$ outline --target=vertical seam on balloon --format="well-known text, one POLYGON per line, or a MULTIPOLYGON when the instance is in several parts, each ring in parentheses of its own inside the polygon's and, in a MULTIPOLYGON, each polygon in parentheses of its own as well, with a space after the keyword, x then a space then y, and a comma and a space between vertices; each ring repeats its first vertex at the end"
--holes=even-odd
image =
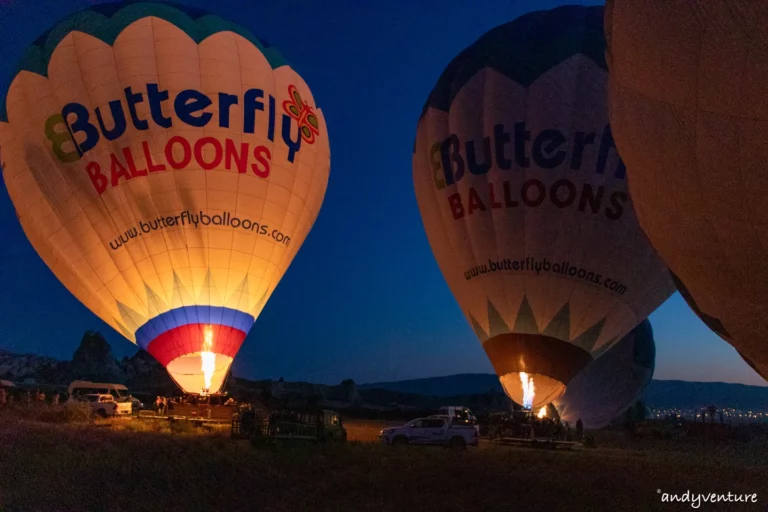
MULTIPOLYGON (((529 179, 529 172, 530 166, 527 168, 520 165, 515 160, 515 166, 519 169, 521 174, 520 187, 520 202, 521 224, 522 230, 521 237, 523 248, 522 259, 526 259, 530 249, 528 243, 528 234, 529 230, 528 219, 530 213, 523 200, 524 193, 522 185, 529 179)), ((530 274, 522 271, 522 298, 518 307, 514 314, 515 320, 510 331, 515 332, 517 322, 524 303, 527 303, 533 316, 533 322, 538 332, 538 325, 535 318, 534 308, 531 305, 528 296, 529 285, 531 280, 530 274)), ((531 110, 532 106, 529 101, 529 89, 531 85, 530 82, 525 88, 526 90, 524 98, 524 120, 527 124, 531 117, 531 110)), ((526 65, 530 68, 530 60, 531 56, 528 52, 526 55, 526 65)), ((515 156, 517 156, 516 151, 515 147, 515 156)))
MULTIPOLYGON (((570 322, 569 329, 570 329, 568 341, 572 343, 577 337, 588 330, 591 326, 587 326, 581 332, 579 329, 585 321, 588 316, 589 311, 593 311, 593 306, 603 294, 599 290, 593 295, 589 305, 584 310, 584 314, 577 325, 574 325, 574 315, 572 297, 578 285, 576 280, 571 280, 571 294, 568 299, 570 322)), ((578 239, 582 241, 581 257, 579 263, 582 268, 584 264, 587 250, 592 248, 583 248, 583 242, 585 239, 583 227, 584 223, 591 222, 586 217, 582 217, 582 221, 578 223, 579 230, 578 239)), ((606 88, 606 96, 604 97, 606 112, 606 126, 609 125, 608 109, 607 104, 608 100, 607 96, 608 70, 601 70, 604 76, 604 81, 606 88)), ((586 55, 584 52, 584 46, 586 26, 587 20, 583 18, 582 23, 581 55, 586 55)), ((579 63, 578 78, 577 82, 582 83, 581 79, 584 68, 584 64, 581 60, 579 63)), ((578 283, 586 289, 595 289, 600 285, 586 286, 586 283, 578 283)), ((603 184, 607 184, 606 174, 602 174, 602 180, 603 184)), ((621 240, 614 240, 614 251, 621 240)), ((604 218, 603 220, 593 222, 605 222, 604 218)), ((602 318, 607 318, 608 312, 602 318)), ((610 292, 605 294, 610 296, 610 292)), ((589 62, 593 62, 590 58, 589 62)), ((596 321, 599 323, 600 319, 596 321)))
MULTIPOLYGON (((505 226, 509 211, 505 208, 498 208, 498 214, 494 214, 493 208, 491 205, 491 225, 496 255, 497 262, 507 257, 507 247, 505 243, 502 251, 499 234, 506 240, 507 236, 509 235, 508 226, 505 226), (497 233, 497 222, 501 222, 501 233, 497 233)), ((516 314, 516 310, 513 306, 514 299, 512 299, 513 293, 507 293, 510 289, 510 284, 507 279, 508 274, 502 272, 497 278, 500 282, 502 298, 501 299, 504 309, 502 313, 502 317, 509 333, 514 329, 514 320, 512 316, 516 314)), ((492 82, 491 78, 499 77, 503 80, 509 79, 502 74, 497 72, 490 67, 486 67, 485 70, 486 79, 483 84, 484 90, 484 96, 489 95, 487 90, 489 82, 496 84, 495 80, 492 82)), ((495 200, 499 200, 498 194, 504 189, 503 185, 505 174, 497 162, 495 172, 498 177, 501 188, 495 190, 496 194, 495 200)), ((486 112, 489 98, 483 100, 483 115, 492 119, 491 125, 495 122, 491 112, 486 112)), ((490 193, 491 179, 486 179, 490 193)), ((490 162, 493 162, 493 150, 489 156, 490 162)), ((488 175, 494 172, 493 166, 488 170, 488 175)), ((490 125, 489 138, 494 129, 490 125)), ((489 319, 489 340, 491 332, 490 319, 489 319)), ((515 85, 519 85, 516 81, 512 80, 515 85)), ((504 89, 504 84, 502 84, 500 89, 504 89)), ((492 108, 496 105, 492 105, 490 110, 496 110, 492 108)), ((491 89, 498 90, 496 86, 491 89)), ((490 92, 491 96, 493 96, 493 91, 490 92)), ((494 148, 497 152, 499 148, 494 148)), ((501 306, 496 306, 497 310, 501 306)), ((485 132, 485 125, 483 131, 485 132)), ((513 172, 511 168, 509 171, 513 172)))
MULTIPOLYGON (((164 326, 165 332, 169 332, 170 328, 162 314, 167 312, 173 309, 173 288, 175 284, 175 271, 173 271, 173 263, 171 259, 169 239, 163 230, 159 230, 161 237, 165 246, 165 252, 174 275, 174 281, 171 286, 172 286, 170 297, 167 298, 167 308, 162 308, 158 306, 155 297, 151 297, 159 314, 157 315, 164 326)), ((160 76, 160 71, 157 65, 157 39, 155 31, 155 19, 149 16, 149 25, 152 41, 152 47, 154 55, 154 65, 159 88, 160 76)), ((147 183, 150 198, 149 203, 153 206, 159 217, 159 208, 155 204, 150 183, 147 183)), ((173 182, 177 198, 181 208, 181 202, 179 197, 174 174, 174 170, 170 168, 169 173, 173 182)), ((155 274, 162 290, 163 282, 155 267, 155 274)), ((148 248, 148 254, 154 268, 154 262, 148 248)), ((173 337, 174 341, 180 341, 175 333, 173 337)), ((185 238, 185 243, 188 252, 188 245, 185 238)), ((145 287, 148 287, 145 281, 145 287)), ((191 319, 187 318, 188 322, 191 319)), ((165 130, 167 136, 167 129, 165 130)), ((148 301, 150 299, 148 295, 148 301)), ((186 317, 186 309, 185 314, 186 317)))
MULTIPOLYGON (((262 257, 266 262, 264 273, 262 278, 267 285, 267 292, 271 289, 273 290, 281 279, 285 272, 275 278, 272 284, 267 278, 271 266, 275 267, 277 273, 280 273, 280 268, 275 265, 272 260, 272 256, 274 253, 274 244, 269 258, 262 257)), ((275 109, 280 103, 278 99, 277 78, 277 70, 272 69, 272 76, 273 88, 275 96, 275 109)), ((261 214, 259 218, 261 223, 263 223, 264 213, 266 209, 268 200, 268 192, 271 180, 267 178, 267 188, 262 206, 261 214)), ((279 109, 275 114, 275 123, 277 124, 281 118, 279 109)), ((275 149, 276 143, 273 139, 272 144, 272 155, 275 156, 275 149)), ((271 167, 274 171, 278 169, 277 165, 271 167)), ((262 309, 268 299, 269 298, 265 298, 262 309)), ((254 245, 254 252, 255 254, 256 245, 254 245)), ((255 243, 258 244, 258 236, 255 243)), ((290 66, 285 67, 292 70, 290 66)))
MULTIPOLYGON (((569 325, 568 340, 563 340, 573 344, 577 336, 576 334, 587 316, 588 312, 592 310, 592 306, 601 294, 597 293, 592 294, 591 300, 588 306, 584 308, 584 314, 577 324, 575 322, 573 297, 578 287, 583 287, 587 290, 590 290, 597 286, 589 286, 585 283, 579 283, 574 279, 568 279, 570 282, 570 291, 566 303, 569 309, 569 325)), ((591 219, 587 219, 585 214, 577 224, 578 228, 578 234, 576 239, 580 241, 581 251, 579 265, 583 268, 586 253, 591 247, 584 248, 585 237, 583 228, 585 223, 589 223, 591 219)), ((576 84, 582 83, 582 76, 584 69, 583 61, 579 61, 578 67, 576 84)), ((571 104, 575 103, 578 92, 572 89, 573 95, 571 104)), ((581 55, 584 55, 583 50, 583 45, 584 41, 582 32, 582 50, 581 55)), ((573 118, 571 118, 571 133, 573 133, 573 118)), ((562 230, 558 230, 558 237, 562 232, 562 230)), ((582 24, 582 31, 586 27, 582 24)), ((605 77, 607 83, 607 71, 605 77)))
MULTIPOLYGON (((249 258, 248 266, 245 270, 245 281, 248 287, 247 293, 242 293, 246 290, 241 291, 241 295, 238 301, 237 309, 243 312, 242 302, 245 297, 245 306, 244 311, 250 314, 250 300, 251 290, 250 269, 253 262, 254 253, 256 246, 256 240, 258 235, 253 239, 254 245, 249 258)), ((240 46, 237 34, 231 32, 231 37, 235 48, 238 61, 238 66, 240 81, 240 96, 243 97, 245 89, 245 85, 243 79, 243 61, 240 50, 240 46)), ((237 214, 237 203, 241 198, 241 193, 245 201, 250 195, 242 193, 240 185, 243 179, 252 179, 246 172, 245 176, 239 178, 237 188, 235 210, 237 214)), ((232 247, 232 256, 234 256, 234 234, 233 232, 232 247)), ((241 144, 242 142, 242 134, 239 134, 241 144)))
MULTIPOLYGON (((462 219, 453 222, 458 222, 459 229, 454 230, 462 233, 468 242, 469 251, 475 265, 483 265, 478 259, 478 252, 475 240, 471 235, 470 216, 467 211, 462 219)), ((446 113, 447 119, 446 123, 448 130, 447 130, 449 137, 453 132, 453 126, 451 112, 453 106, 459 93, 473 78, 481 73, 485 68, 481 68, 466 82, 454 94, 446 113)), ((490 299, 487 292, 480 290, 477 293, 484 296, 485 301, 482 308, 483 312, 483 317, 487 319, 488 331, 490 333, 490 321, 487 304, 490 299)), ((468 164, 465 163, 465 181, 468 198, 469 196, 469 191, 472 187, 472 178, 468 168, 468 164)), ((484 283, 489 277, 488 273, 479 279, 484 283)), ((460 193, 460 186, 457 179, 456 188, 457 193, 460 193)), ((460 139, 456 151, 460 151, 461 142, 460 139)), ((476 286, 468 285, 470 291, 476 288, 476 286)), ((462 117, 467 116, 464 113, 462 117)), ((455 82, 452 86, 456 86, 455 82)), ((453 174, 452 168, 450 171, 453 174)))
MULTIPOLYGON (((481 118, 479 122, 480 128, 480 138, 477 144, 482 144, 483 152, 485 154, 485 137, 488 121, 492 125, 494 121, 489 103, 493 96, 493 90, 489 91, 489 83, 493 78, 496 72, 489 66, 482 69, 478 75, 482 72, 482 91, 480 96, 482 104, 480 111, 481 118)), ((492 249, 488 252, 496 255, 496 261, 500 260, 501 252, 499 248, 499 240, 497 236, 496 224, 497 216, 491 204, 489 213, 490 238, 492 241, 492 249)), ((510 310, 508 302, 508 296, 506 292, 505 280, 503 274, 493 278, 489 273, 491 281, 498 281, 498 290, 501 295, 500 301, 505 305, 502 315, 505 324, 509 325, 509 321, 506 317, 506 313, 510 310)), ((493 160, 493 150, 488 156, 489 168, 483 177, 486 188, 490 195, 494 173, 493 160)), ((490 333, 490 317, 489 319, 489 335, 490 333)), ((475 155, 477 155, 477 146, 475 149, 475 155)), ((505 212, 502 208, 498 212, 505 212)), ((489 133, 493 131, 492 126, 491 129, 489 133)), ((488 135, 489 139, 492 135, 488 135)), ((500 306, 496 306, 497 310, 500 306)))
MULTIPOLYGON (((245 276, 238 287, 243 284, 246 286, 240 291, 240 295, 236 309, 239 311, 243 311, 242 304, 244 298, 246 304, 245 311, 248 312, 250 287, 249 284, 249 275, 250 263, 252 260, 252 253, 248 265, 244 272, 245 276), (245 287, 249 288, 246 291, 245 287)), ((230 32, 231 36, 232 42, 236 51, 236 55, 238 62, 238 72, 240 83, 239 96, 244 98, 243 69, 236 33, 230 32)), ((240 198, 241 193, 240 188, 240 178, 237 181, 237 188, 235 198, 235 213, 237 213, 237 204, 240 198)), ((234 257, 235 250, 234 243, 235 234, 234 231, 231 245, 232 251, 231 259, 234 257)), ((238 132, 239 141, 242 145, 242 134, 238 132)), ((232 340, 231 330, 228 341, 232 340)))
MULTIPOLYGON (((457 229, 452 229, 450 223, 440 206, 441 193, 434 185, 433 180, 425 178, 427 194, 433 198, 432 204, 434 205, 434 218, 438 219, 443 228, 443 232, 444 246, 451 249, 454 254, 458 255, 459 259, 464 260, 460 245, 455 245, 454 240, 456 236, 457 229), (454 234, 453 238, 451 235, 452 230, 454 234)), ((427 147, 435 131, 441 131, 450 135, 450 118, 448 112, 435 109, 430 107, 425 112, 421 119, 419 124, 424 123, 426 130, 425 136, 427 147), (439 116, 444 116, 444 119, 438 119, 433 124, 432 119, 436 114, 439 116), (441 130, 436 129, 438 126, 444 128, 441 130)), ((465 282, 460 281, 459 275, 453 276, 452 271, 459 272, 457 264, 454 268, 447 268, 448 272, 443 273, 444 278, 450 289, 452 282, 457 283, 459 295, 454 290, 454 300, 464 312, 464 306, 459 299, 460 296, 468 297, 472 296, 473 290, 471 286, 465 282), (452 275, 450 279, 445 274, 452 275)), ((471 322, 466 316, 469 315, 474 318, 478 315, 472 313, 468 306, 464 315, 473 332, 475 332, 474 327, 471 322)), ((483 308, 482 316, 478 319, 488 325, 488 320, 483 321, 483 317, 488 319, 487 304, 483 308)), ((430 246, 432 246, 430 238, 428 226, 421 220, 430 246)), ((441 262, 435 257, 438 268, 443 271, 441 262)), ((431 161, 427 161, 426 167, 431 170, 431 161)), ((484 341, 478 338, 482 348, 484 341)), ((432 175, 433 171, 429 170, 428 176, 432 175)), ((430 209, 430 205, 428 203, 425 208, 430 209)), ((418 137, 418 123, 417 125, 417 139, 418 137)), ((417 175, 415 167, 413 173, 417 175)), ((445 141, 445 136, 440 137, 445 141)), ((453 266, 453 259, 451 265, 453 266)))
MULTIPOLYGON (((565 340, 570 342, 574 341, 577 337, 575 333, 579 331, 573 327, 580 327, 587 315, 585 314, 577 326, 574 326, 573 304, 571 300, 573 293, 579 285, 583 286, 587 283, 579 283, 577 286, 577 280, 572 280, 572 292, 568 299, 569 315, 569 340, 565 340)), ((586 56, 584 44, 586 38, 585 34, 587 26, 586 11, 583 11, 583 17, 581 21, 581 42, 580 55, 586 56)), ((604 79, 606 90, 606 94, 603 100, 605 104, 606 116, 605 115, 606 125, 609 125, 607 101, 607 93, 608 69, 601 69, 604 79)), ((582 216, 582 221, 578 223, 578 240, 585 241, 584 225, 591 220, 582 216)), ((587 252, 590 248, 585 248, 582 242, 579 264, 582 268, 587 260, 587 252)), ((585 313, 592 310, 592 307, 601 294, 595 292, 587 308, 585 308, 585 313)), ((580 59, 578 69, 578 83, 582 83, 581 78, 585 68, 584 62, 580 59)), ((607 183, 606 174, 602 174, 602 182, 607 183)), ((588 285, 585 289, 591 289, 588 285)), ((591 59, 587 62, 593 62, 591 59)), ((584 329, 585 332, 589 327, 584 329)))
MULTIPOLYGON (((584 313, 578 323, 574 325, 574 311, 572 299, 573 293, 577 286, 576 281, 568 279, 572 282, 571 294, 568 301, 569 306, 570 322, 569 329, 570 329, 568 342, 572 343, 582 334, 593 326, 587 325, 583 330, 579 330, 588 317, 589 311, 593 311, 593 305, 601 296, 606 295, 610 297, 610 292, 604 292, 604 290, 600 290, 597 284, 590 286, 585 283, 579 283, 587 289, 598 289, 593 295, 588 307, 584 307, 584 313)), ((578 239, 584 242, 584 235, 582 227, 585 222, 606 222, 604 219, 599 221, 590 219, 582 218, 582 222, 579 222, 579 230, 578 239)), ((610 125, 607 110, 607 93, 608 71, 602 70, 605 76, 606 92, 605 103, 606 101, 606 125, 610 125)), ((580 61, 577 82, 581 84, 581 78, 584 67, 580 61)), ((584 267, 585 251, 582 247, 581 255, 580 266, 584 267)), ((614 240, 614 252, 616 249, 616 245, 620 244, 622 240, 614 240)), ((604 173, 601 181, 605 184, 607 181, 604 173)), ((610 309, 602 318, 607 319, 610 309)), ((582 37, 582 55, 584 55, 583 50, 584 39, 582 37)), ((596 320, 599 324, 600 319, 596 320)), ((585 28, 584 24, 581 28, 585 28)))
MULTIPOLYGON (((240 58, 239 49, 237 42, 237 38, 234 32, 229 32, 234 46, 237 51, 238 65, 238 73, 240 77, 240 86, 238 94, 240 98, 244 97, 244 89, 242 77, 242 62, 240 58)), ((230 257, 227 276, 227 287, 229 282, 229 275, 231 271, 235 252, 234 243, 235 233, 233 227, 232 232, 232 238, 230 244, 230 257)), ((240 177, 238 176, 235 194, 235 198, 234 213, 237 214, 237 205, 240 194, 240 177)), ((246 269, 244 279, 237 284, 233 293, 236 293, 242 284, 247 283, 248 275, 248 270, 246 269)), ((240 297, 237 304, 234 309, 240 311, 244 290, 240 290, 240 297)), ((225 341, 228 345, 232 340, 233 330, 229 330, 225 341)), ((242 143, 242 134, 238 132, 239 143, 242 143)), ((228 306, 229 296, 225 299, 225 306, 228 306)), ((225 294, 228 294, 228 290, 225 290, 225 294)))
MULTIPOLYGON (((250 257, 248 267, 246 271, 246 279, 248 279, 249 295, 247 298, 247 306, 246 310, 248 314, 252 314, 250 303, 250 288, 254 285, 251 281, 251 267, 253 263, 258 243, 259 236, 257 233, 252 239, 253 243, 253 247, 250 251, 250 257)), ((243 73, 241 49, 240 42, 235 34, 232 35, 237 52, 238 61, 240 64, 240 70, 241 92, 245 91, 245 85, 243 82, 243 73)), ((262 223, 263 213, 266 206, 266 191, 262 204, 262 209, 258 221, 260 226, 262 223)), ((268 261, 264 273, 260 278, 260 284, 267 282, 265 278, 268 267, 268 261)), ((243 194, 250 200, 259 198, 247 194, 243 194)), ((246 173, 245 178, 250 180, 259 178, 253 178, 246 173)), ((240 183, 238 183, 238 197, 240 194, 240 183)), ((275 70, 271 70, 273 82, 275 70)), ((274 141, 271 153, 274 157, 274 141)), ((257 51, 261 51, 260 50, 254 46, 257 51)), ((264 286, 268 289, 268 284, 264 286)))
MULTIPOLYGON (((274 280, 275 287, 285 274, 287 268, 284 269, 273 260, 277 246, 277 242, 273 239, 272 245, 268 261, 267 270, 271 264, 276 270, 274 280)), ((262 208, 261 219, 263 219, 265 211, 267 207, 270 186, 282 187, 276 184, 272 185, 272 175, 267 180, 267 190, 264 202, 262 208)), ((276 71, 273 71, 272 77, 273 77, 275 96, 276 100, 275 102, 276 106, 281 103, 277 98, 278 93, 277 86, 276 71)), ((300 159, 300 149, 294 154, 295 161, 294 166, 297 172, 300 159)), ((300 144, 301 142, 301 130, 297 122, 297 130, 300 144)), ((279 110, 275 115, 276 121, 276 125, 281 117, 279 110)), ((289 66, 285 66, 295 74, 298 74, 289 66)), ((288 120, 289 126, 289 137, 291 123, 290 119, 288 120)), ((274 154, 274 146, 275 144, 273 140, 273 156, 274 154)), ((312 184, 312 180, 310 180, 310 188, 312 184)), ((313 171, 312 179, 314 179, 314 173, 313 171)), ((287 204, 285 209, 287 214, 287 204)), ((280 226, 285 218, 284 216, 280 226)), ((265 276, 268 274, 265 271, 265 276)), ((279 166, 277 169, 279 173, 279 166)))
MULTIPOLYGON (((226 271, 221 299, 221 306, 226 308, 231 297, 229 289, 229 281, 232 269, 234 238, 234 229, 223 229, 223 222, 221 232, 224 233, 228 232, 231 237, 229 247, 229 256, 226 265, 226 271)), ((205 171, 206 185, 206 198, 208 191, 210 177, 211 187, 216 181, 216 173, 225 171, 216 167, 205 171)), ((201 51, 201 46, 204 41, 200 41, 197 46, 198 52, 198 65, 200 72, 200 77, 201 91, 204 90, 203 85, 205 78, 203 71, 204 64, 203 61, 203 55, 201 51)), ((227 208, 231 205, 226 205, 222 212, 222 216, 226 216, 227 208)), ((235 210, 236 206, 238 192, 236 190, 234 194, 235 200, 235 210)), ((206 132, 207 125, 203 127, 203 135, 208 136, 206 132)), ((228 193, 228 191, 216 190, 220 193, 228 193)), ((224 246, 216 250, 227 250, 224 246)), ((221 335, 221 330, 217 330, 217 334, 221 335)), ((201 336, 204 335, 201 331, 201 336)))
MULTIPOLYGON (((152 44, 154 52, 154 56, 155 70, 159 87, 160 78, 161 76, 159 67, 157 64, 157 40, 155 32, 155 22, 154 18, 150 18, 150 28, 152 35, 152 44)), ((174 279, 174 283, 169 302, 169 310, 174 308, 173 303, 173 290, 177 289, 176 280, 180 281, 180 284, 185 285, 177 275, 171 258, 169 246, 166 239, 166 247, 173 271, 174 279)), ((182 226, 178 226, 184 240, 186 261, 189 269, 191 279, 191 260, 189 254, 190 243, 189 244, 186 230, 182 226)), ((169 172, 174 184, 175 195, 179 205, 179 209, 187 210, 181 197, 178 185, 175 179, 175 172, 172 168, 169 172)), ((180 300, 183 306, 190 306, 194 305, 194 300, 192 304, 186 304, 180 290, 179 289, 180 300)), ((159 127, 165 132, 167 142, 169 128, 159 127)), ((194 295, 194 290, 191 291, 194 295)))
MULTIPOLYGON (((297 135, 305 150, 303 154, 300 147, 295 156, 294 170, 292 183, 290 189, 286 188, 289 194, 288 201, 285 206, 285 211, 279 227, 282 232, 285 228, 285 223, 289 213, 289 208, 291 201, 295 196, 294 190, 299 170, 303 157, 309 149, 307 149, 307 144, 303 139, 301 127, 297 120, 297 135)), ((289 248, 284 246, 279 260, 280 264, 277 268, 282 269, 281 279, 285 274, 296 253, 291 254, 289 248)), ((319 176, 317 165, 312 165, 312 181, 314 182, 319 176)), ((309 91, 309 87, 299 74, 289 66, 288 67, 307 87, 309 91)), ((282 243, 275 240, 273 244, 273 255, 277 248, 282 243)), ((317 103, 313 96, 310 96, 315 107, 317 103)), ((304 241, 310 236, 308 230, 304 241)), ((297 230, 298 226, 294 226, 293 231, 297 230)), ((315 150, 315 161, 317 158, 317 153, 315 150)), ((318 207, 318 217, 320 209, 318 207)), ((308 101, 305 97, 304 102, 308 101)))
MULTIPOLYGON (((206 240, 205 247, 207 255, 208 275, 210 278, 209 296, 208 307, 213 314, 211 292, 211 288, 216 286, 212 271, 211 246, 211 232, 212 228, 209 225, 206 229, 206 240)), ((193 38, 191 38, 195 45, 197 58, 198 80, 199 91, 203 91, 203 79, 202 58, 200 45, 203 41, 197 41, 193 38)), ((200 164, 204 176, 205 190, 205 209, 209 210, 209 171, 204 170, 200 164)), ((204 335, 202 328, 198 324, 198 331, 199 339, 203 341, 204 335)), ((203 137, 207 137, 206 127, 202 126, 202 133, 203 137)), ((223 296, 219 298, 222 307, 225 304, 223 296)), ((225 285, 224 293, 226 293, 226 283, 225 285)), ((202 350, 202 343, 199 345, 202 350)), ((213 320, 213 317, 208 320, 213 320)))
MULTIPOLYGON (((106 285, 107 284, 88 261, 85 256, 86 252, 81 246, 77 237, 73 236, 63 222, 61 226, 66 229, 79 249, 84 263, 88 266, 96 277, 101 281, 101 285, 95 292, 96 302, 101 306, 101 311, 110 311, 105 306, 103 299, 99 298, 99 290, 104 289, 112 296, 115 301, 115 308, 119 311, 117 304, 119 302, 113 293, 106 285)), ((80 82, 87 97, 93 103, 90 92, 83 79, 83 72, 82 65, 77 48, 77 40, 73 33, 69 33, 72 40, 73 51, 77 57, 77 65, 80 72, 80 82)), ((99 202, 103 205, 104 209, 107 213, 107 218, 111 221, 116 232, 118 232, 117 225, 101 195, 93 203, 99 202)), ((101 238, 95 230, 92 222, 79 200, 77 194, 73 194, 74 198, 97 237, 101 242, 101 238)), ((53 167, 61 174, 67 184, 71 186, 61 170, 56 164, 48 151, 45 151, 46 156, 54 163, 53 167)), ((118 275, 120 275, 119 269, 113 255, 102 245, 102 247, 112 261, 118 271, 118 275)), ((134 340, 135 338, 135 329, 134 331, 134 340)), ((85 279, 82 284, 85 284, 85 279)), ((110 323, 105 320, 106 323, 110 323)))
MULTIPOLYGON (((114 45, 117 40, 117 36, 111 45, 107 45, 110 49, 110 54, 114 67, 118 88, 123 89, 123 82, 120 75, 120 69, 116 62, 114 50, 114 45)), ((131 202, 128 200, 136 197, 132 194, 128 194, 124 188, 118 192, 126 197, 126 205, 133 222, 133 226, 138 227, 138 220, 136 215, 133 210, 131 202)), ((147 285, 138 268, 137 263, 131 252, 124 245, 123 247, 131 261, 136 273, 140 278, 145 288, 142 292, 146 294, 147 285)), ((119 273, 125 283, 127 288, 133 293, 139 305, 142 306, 142 300, 133 289, 123 276, 123 272, 121 269, 119 273)), ((117 146, 117 138, 113 141, 107 141, 106 144, 117 154, 119 149, 117 146)), ((150 320, 149 313, 149 306, 150 298, 147 294, 147 313, 146 320, 150 320)), ((143 244, 150 259, 149 250, 144 241, 140 239, 139 243, 143 244)), ((104 202, 104 207, 107 212, 109 217, 112 218, 112 214, 104 202)), ((133 331, 134 340, 136 337, 136 331, 142 325, 138 325, 133 331)), ((121 213, 121 220, 125 220, 122 215, 121 213)), ((159 309, 156 303, 155 308, 159 309)), ((119 302, 117 297, 114 299, 119 302)), ((98 200, 102 200, 100 196, 98 200)), ((130 186, 127 190, 130 191, 130 186)))

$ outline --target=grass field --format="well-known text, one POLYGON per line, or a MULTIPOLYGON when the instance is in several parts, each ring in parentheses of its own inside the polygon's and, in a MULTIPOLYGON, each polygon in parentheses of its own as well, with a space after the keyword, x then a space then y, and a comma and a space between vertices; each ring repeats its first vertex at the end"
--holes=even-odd
POLYGON ((256 448, 246 441, 230 441, 225 430, 202 435, 183 429, 171 432, 165 424, 131 420, 102 425, 53 424, 0 416, 0 509, 4 512, 27 511, 287 511, 610 511, 691 510, 690 504, 662 503, 657 489, 669 493, 758 493, 758 504, 702 503, 699 510, 765 510, 768 503, 768 447, 761 445, 708 445, 678 441, 630 443, 605 435, 595 450, 547 451, 482 444, 480 448, 457 453, 437 448, 395 448, 359 441, 375 439, 382 423, 346 421, 351 442, 344 445, 284 445, 256 448))

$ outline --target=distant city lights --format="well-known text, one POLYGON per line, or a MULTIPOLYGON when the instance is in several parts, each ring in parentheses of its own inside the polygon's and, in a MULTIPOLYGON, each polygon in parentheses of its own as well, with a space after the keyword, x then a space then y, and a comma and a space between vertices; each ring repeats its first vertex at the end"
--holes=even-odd
POLYGON ((712 416, 706 407, 691 409, 693 408, 683 409, 672 408, 660 409, 651 409, 651 418, 656 419, 663 419, 676 417, 687 420, 696 421, 701 421, 704 414, 706 422, 711 422, 720 423, 722 414, 722 423, 768 423, 768 411, 743 410, 734 408, 719 408, 714 411, 714 416, 712 416))

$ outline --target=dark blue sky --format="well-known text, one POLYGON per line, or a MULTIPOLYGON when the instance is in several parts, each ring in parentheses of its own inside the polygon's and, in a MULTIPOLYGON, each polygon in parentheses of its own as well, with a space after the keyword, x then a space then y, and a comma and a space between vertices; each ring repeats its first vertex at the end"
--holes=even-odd
MULTIPOLYGON (((203 8, 240 23, 278 48, 309 85, 326 118, 331 139, 331 177, 325 201, 314 228, 251 331, 235 363, 236 375, 334 383, 350 376, 358 382, 401 379, 466 372, 494 371, 442 278, 424 234, 412 187, 411 156, 416 123, 425 99, 445 66, 456 54, 488 30, 529 10, 550 8, 565 3, 554 1, 443 0, 362 2, 358 0, 304 0, 264 2, 189 0, 180 3, 203 8)), ((4 186, 0 189, 0 349, 70 358, 86 328, 103 331, 118 356, 132 354, 137 349, 73 298, 39 259, 22 232, 4 186)), ((657 341, 657 378, 766 384, 729 345, 710 332, 676 294, 651 317, 657 341)), ((0 84, 4 91, 24 48, 63 16, 99 1, 0 0, 0 84)))

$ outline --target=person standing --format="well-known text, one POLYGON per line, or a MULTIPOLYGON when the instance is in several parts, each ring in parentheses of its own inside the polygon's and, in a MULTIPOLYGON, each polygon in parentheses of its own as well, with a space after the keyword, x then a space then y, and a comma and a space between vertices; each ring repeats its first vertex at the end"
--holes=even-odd
POLYGON ((157 396, 155 403, 155 407, 156 415, 160 416, 163 412, 163 402, 161 397, 157 396))
POLYGON ((52 404, 55 406, 59 405, 60 397, 59 393, 57 392, 55 392, 52 397, 52 404))
POLYGON ((576 431, 578 440, 579 438, 580 440, 583 434, 583 424, 581 419, 580 418, 577 420, 576 427, 576 431))
POLYGON ((6 388, 0 388, 0 407, 5 407, 7 403, 7 393, 5 389, 6 388))

